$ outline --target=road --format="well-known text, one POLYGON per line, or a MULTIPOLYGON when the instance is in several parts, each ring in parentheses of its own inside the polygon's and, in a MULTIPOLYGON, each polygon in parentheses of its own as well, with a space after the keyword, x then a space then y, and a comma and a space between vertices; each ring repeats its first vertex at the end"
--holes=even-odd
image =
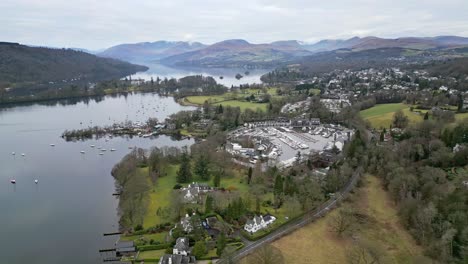
MULTIPOLYGON (((256 249, 261 246, 265 244, 270 243, 281 237, 290 233, 323 216, 339 202, 343 200, 350 192, 354 187, 361 174, 360 172, 356 171, 355 172, 346 185, 338 195, 322 204, 320 207, 307 213, 301 217, 290 222, 276 230, 264 237, 254 242, 247 242, 245 247, 233 253, 232 258, 234 260, 238 260, 246 256, 251 253, 256 249)), ((222 264, 227 261, 219 260, 215 263, 222 264)))

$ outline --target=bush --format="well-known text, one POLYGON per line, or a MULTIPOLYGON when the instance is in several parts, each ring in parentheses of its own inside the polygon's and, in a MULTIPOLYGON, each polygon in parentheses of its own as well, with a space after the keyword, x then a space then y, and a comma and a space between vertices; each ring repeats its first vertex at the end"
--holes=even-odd
POLYGON ((174 185, 173 189, 181 189, 182 187, 182 185, 181 184, 177 184, 175 185, 174 185))
POLYGON ((143 226, 140 224, 138 224, 134 229, 135 231, 139 231, 143 230, 143 226))

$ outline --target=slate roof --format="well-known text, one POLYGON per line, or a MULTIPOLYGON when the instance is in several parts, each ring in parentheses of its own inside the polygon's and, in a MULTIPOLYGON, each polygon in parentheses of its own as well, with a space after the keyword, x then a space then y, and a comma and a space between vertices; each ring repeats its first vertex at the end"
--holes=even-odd
POLYGON ((176 243, 174 247, 176 249, 179 251, 188 251, 189 249, 189 239, 184 237, 179 237, 178 239, 177 237, 176 243))
POLYGON ((191 256, 175 255, 170 254, 166 254, 161 258, 159 263, 162 264, 170 264, 168 263, 175 264, 191 264, 196 263, 196 261, 195 257, 191 256))

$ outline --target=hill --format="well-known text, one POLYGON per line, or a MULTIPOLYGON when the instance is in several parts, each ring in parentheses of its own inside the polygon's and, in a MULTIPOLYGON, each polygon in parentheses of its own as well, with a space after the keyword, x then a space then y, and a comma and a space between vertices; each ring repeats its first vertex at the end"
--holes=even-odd
POLYGON ((278 42, 270 44, 252 44, 244 40, 236 39, 219 42, 199 50, 168 57, 160 61, 165 64, 179 66, 217 67, 275 67, 280 63, 288 61, 301 56, 310 55, 311 53, 295 43, 290 41, 278 42))
POLYGON ((190 42, 178 41, 174 42, 166 41, 157 41, 155 42, 147 42, 131 44, 123 44, 111 47, 97 54, 98 56, 118 59, 133 62, 148 62, 158 60, 166 57, 175 55, 200 49, 207 46, 198 42, 190 42))
POLYGON ((323 40, 313 44, 303 44, 302 47, 310 51, 315 52, 330 51, 342 49, 361 50, 377 49, 382 48, 403 48, 424 50, 433 49, 450 48, 460 46, 468 45, 468 38, 453 36, 422 37, 407 37, 391 39, 370 36, 368 37, 355 37, 345 40, 323 40))
POLYGON ((31 47, 14 43, 0 43, 0 82, 3 87, 10 85, 18 87, 24 84, 29 84, 51 83, 60 82, 65 83, 80 82, 88 82, 122 77, 140 71, 148 70, 145 66, 141 66, 128 63, 113 59, 100 58, 87 53, 68 49, 56 49, 35 47, 31 47))

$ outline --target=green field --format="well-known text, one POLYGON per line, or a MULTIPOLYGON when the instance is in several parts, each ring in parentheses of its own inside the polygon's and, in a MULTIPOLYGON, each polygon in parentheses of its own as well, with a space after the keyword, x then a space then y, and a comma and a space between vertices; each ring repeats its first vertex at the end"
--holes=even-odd
POLYGON ((158 178, 157 182, 150 191, 150 197, 148 207, 143 223, 144 228, 150 227, 167 222, 167 219, 162 219, 161 216, 156 215, 156 212, 159 207, 162 208, 169 206, 170 197, 173 189, 174 185, 176 185, 176 173, 179 167, 175 165, 170 165, 167 172, 168 175, 163 177, 158 178))
POLYGON ((371 108, 361 111, 360 114, 363 119, 369 121, 372 127, 377 129, 384 128, 389 128, 392 123, 394 114, 399 110, 402 110, 404 114, 408 117, 410 124, 414 124, 423 120, 424 114, 427 111, 421 110, 418 112, 415 111, 411 112, 410 110, 410 106, 402 103, 395 103, 393 104, 378 104, 371 108))
MULTIPOLYGON (((253 94, 254 95, 262 94, 264 92, 259 89, 246 89, 238 92, 228 92, 224 94, 220 95, 202 96, 189 96, 184 98, 182 102, 184 103, 196 105, 203 105, 206 101, 211 104, 216 105, 220 104, 224 106, 239 107, 243 111, 247 109, 256 110, 258 108, 262 110, 262 111, 266 111, 268 103, 258 103, 245 101, 245 97, 247 97, 253 94)), ((277 88, 268 88, 266 92, 273 97, 277 97, 277 88)))
MULTIPOLYGON (((165 253, 165 249, 161 249, 163 250, 155 250, 140 252, 138 256, 138 259, 139 261, 149 259, 160 259, 165 253)), ((144 262, 148 262, 150 261, 146 261, 144 262)), ((155 262, 157 263, 156 260, 155 262)))
MULTIPOLYGON (((380 180, 373 176, 368 176, 364 179, 365 185, 351 201, 344 204, 352 206, 367 216, 370 220, 365 223, 360 224, 353 233, 357 239, 365 240, 382 249, 382 263, 429 263, 422 255, 422 250, 400 223, 397 210, 394 206, 388 194, 383 189, 380 180)), ((312 263, 348 263, 347 255, 356 242, 352 237, 338 237, 330 228, 330 224, 339 209, 333 211, 326 216, 274 242, 273 245, 281 250, 287 263, 301 264, 312 263)))

